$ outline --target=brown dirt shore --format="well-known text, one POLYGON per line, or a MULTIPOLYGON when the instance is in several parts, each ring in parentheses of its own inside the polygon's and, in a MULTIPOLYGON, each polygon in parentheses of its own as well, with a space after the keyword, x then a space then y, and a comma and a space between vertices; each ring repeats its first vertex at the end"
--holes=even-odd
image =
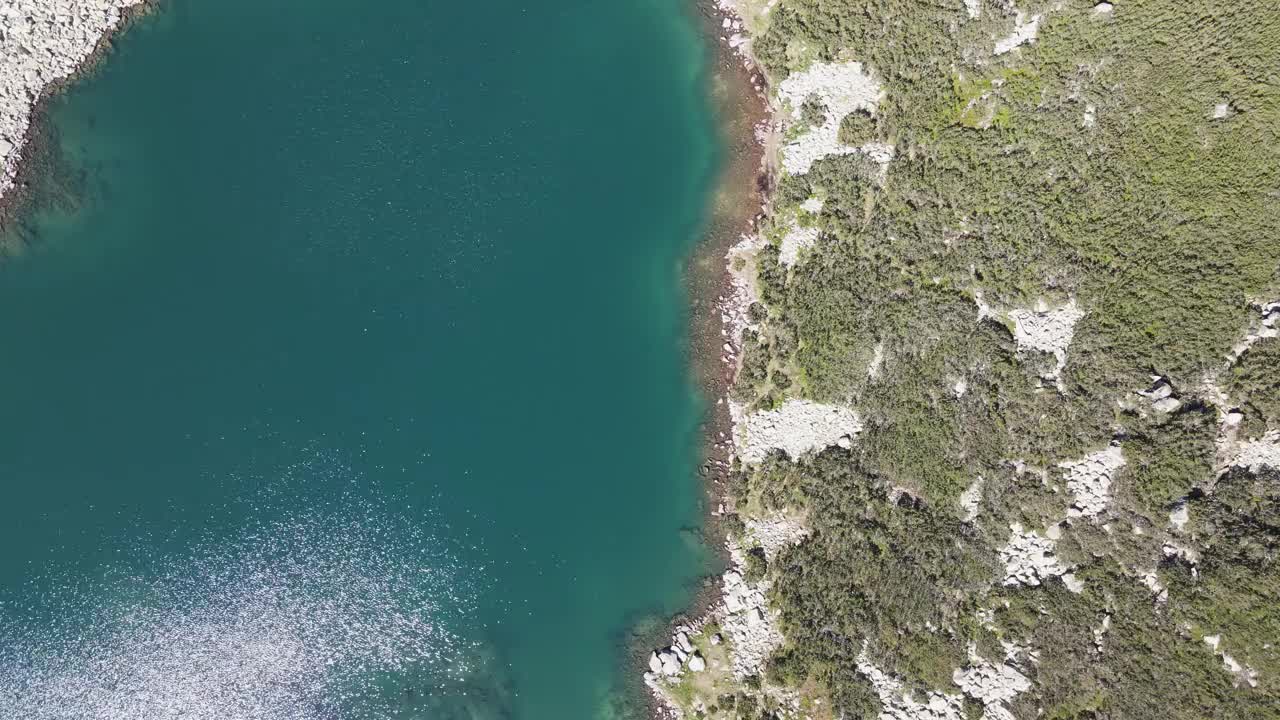
POLYGON ((125 32, 143 18, 158 9, 165 0, 143 0, 139 3, 123 10, 121 22, 113 31, 103 35, 93 50, 80 64, 72 74, 48 85, 33 105, 24 142, 21 148, 13 185, 0 199, 0 255, 21 250, 12 244, 24 242, 23 234, 16 231, 17 221, 35 199, 33 191, 40 180, 52 172, 58 162, 57 140, 49 118, 49 111, 56 97, 80 80, 96 71, 113 50, 116 37, 125 32))
MULTIPOLYGON (((724 531, 716 511, 723 495, 726 470, 729 464, 732 426, 728 411, 728 392, 734 378, 734 366, 723 361, 725 339, 719 303, 732 289, 725 253, 745 234, 753 233, 772 187, 773 176, 764 163, 764 149, 756 134, 756 127, 771 120, 768 102, 756 86, 766 82, 761 72, 745 67, 742 56, 725 42, 721 22, 725 16, 713 0, 692 0, 698 23, 713 54, 708 79, 708 89, 716 106, 720 137, 724 156, 705 231, 686 267, 684 282, 690 305, 689 348, 692 372, 708 408, 702 427, 700 477, 702 481, 705 542, 728 563, 724 531)), ((653 648, 668 644, 676 626, 705 616, 721 598, 717 575, 704 579, 687 609, 649 632, 633 637, 624 681, 644 695, 648 718, 667 718, 669 712, 640 681, 653 648)))

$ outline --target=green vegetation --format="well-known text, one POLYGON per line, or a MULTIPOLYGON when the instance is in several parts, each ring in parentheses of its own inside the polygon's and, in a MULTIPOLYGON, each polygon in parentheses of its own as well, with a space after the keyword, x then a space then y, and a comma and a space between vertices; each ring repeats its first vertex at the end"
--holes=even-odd
POLYGON ((827 109, 823 103, 815 97, 811 97, 806 100, 801 107, 800 112, 800 121, 797 126, 803 129, 808 129, 822 125, 825 120, 827 109))
POLYGON ((1280 365, 1280 339, 1268 339, 1259 342, 1247 351, 1233 369, 1228 386, 1232 397, 1237 398, 1246 418, 1242 430, 1247 436, 1260 436, 1268 430, 1280 429, 1280 365))
POLYGON ((815 61, 863 60, 884 83, 884 99, 873 116, 855 113, 841 120, 840 138, 849 145, 879 138, 896 146, 886 177, 860 153, 820 159, 806 175, 780 177, 773 201, 781 219, 814 194, 826 202, 813 221, 823 239, 793 268, 781 267, 772 245, 758 257, 763 326, 750 339, 733 397, 755 410, 798 396, 856 408, 866 425, 851 451, 833 449, 795 463, 778 456, 738 474, 730 494, 741 512, 802 510, 813 532, 806 541, 751 571, 771 578, 787 644, 771 661, 765 684, 821 687, 845 717, 875 717, 880 701, 857 665, 860 654, 913 688, 958 693, 951 672, 967 664, 969 648, 998 663, 1009 645, 1026 648, 1017 665, 1034 683, 1009 706, 1017 718, 1280 718, 1280 488, 1275 472, 1216 474, 1220 420, 1233 407, 1244 413, 1241 438, 1280 428, 1280 340, 1260 340, 1232 364, 1230 351, 1257 322, 1257 303, 1280 299, 1280 7, 1266 0, 1116 0, 1113 13, 1094 13, 1094 0, 1016 3, 1021 10, 1044 14, 1037 41, 997 57, 990 49, 1014 24, 998 3, 984 2, 981 20, 968 20, 962 4, 904 0, 782 0, 757 27, 755 53, 775 82, 815 61), (1000 551, 1014 523, 1041 531, 1067 518, 1072 499, 1059 466, 1119 439, 1127 465, 1113 478, 1110 505, 1097 520, 1074 519, 1064 528, 1055 552, 1085 586, 1078 594, 1054 578, 1037 587, 1003 586, 1000 551), (1064 303, 1070 298, 1084 311, 1067 353, 1061 388, 1045 378, 1057 362, 1052 355, 1017 347, 1006 310, 1064 303), (1163 414, 1134 392, 1148 388, 1155 374, 1177 387, 1181 406, 1163 414), (976 518, 964 521, 958 498, 980 476, 984 482, 976 518), (1170 525, 1169 513, 1185 501, 1192 521, 1182 530, 1170 525), (978 293, 994 313, 979 319, 978 293), (1225 669, 1223 651, 1244 669, 1225 669), (1221 635, 1218 652, 1202 638, 1221 635))
POLYGON ((1211 475, 1205 469, 1212 467, 1214 459, 1214 441, 1218 428, 1217 413, 1211 408, 1201 404, 1183 410, 1165 422, 1139 424, 1124 445, 1124 453, 1130 465, 1130 483, 1126 483, 1125 490, 1132 493, 1134 505, 1155 514, 1165 511, 1176 502, 1190 493, 1195 487, 1206 483, 1211 475))
POLYGON ((855 111, 845 116, 841 122, 838 133, 838 140, 846 145, 859 146, 877 139, 877 135, 875 122, 871 115, 863 111, 855 111))

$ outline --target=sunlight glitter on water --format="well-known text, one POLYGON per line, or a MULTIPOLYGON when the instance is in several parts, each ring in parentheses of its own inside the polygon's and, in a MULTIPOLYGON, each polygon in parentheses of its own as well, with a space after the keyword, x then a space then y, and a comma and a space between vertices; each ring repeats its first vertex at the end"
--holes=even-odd
POLYGON ((343 511, 291 512, 280 518, 250 524, 236 540, 205 539, 192 552, 156 558, 143 573, 118 573, 106 580, 57 582, 44 599, 50 604, 18 615, 51 615, 54 622, 5 619, 0 625, 0 717, 33 720, 235 720, 305 720, 383 715, 397 700, 388 683, 428 695, 465 675, 475 645, 455 631, 473 611, 477 590, 448 551, 407 518, 377 503, 352 500, 343 511))

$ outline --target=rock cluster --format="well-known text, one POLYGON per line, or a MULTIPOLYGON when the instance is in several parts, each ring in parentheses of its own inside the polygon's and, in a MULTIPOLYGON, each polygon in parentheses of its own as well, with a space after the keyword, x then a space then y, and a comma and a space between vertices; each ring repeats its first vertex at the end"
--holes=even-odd
POLYGON ((761 547, 770 561, 780 549, 797 544, 809 534, 809 529, 801 522, 782 516, 761 518, 746 518, 745 523, 747 529, 745 536, 761 547))
MULTIPOLYGON (((740 346, 743 330, 756 327, 749 317, 748 308, 760 299, 756 276, 756 256, 765 242, 759 235, 744 235, 725 255, 729 270, 731 288, 718 302, 722 323, 722 333, 730 347, 726 352, 732 354, 740 346)), ((726 361, 734 360, 726 356, 726 361)))
POLYGON ((144 0, 5 0, 0 7, 0 91, 0 194, 7 192, 13 185, 30 122, 33 105, 52 85, 69 77, 88 59, 104 36, 116 28, 122 19, 122 10, 140 4, 144 0))
POLYGON ((1057 362, 1056 368, 1050 378, 1057 381, 1066 363, 1066 351, 1073 337, 1075 325, 1084 315, 1073 298, 1068 304, 1057 308, 1049 309, 1042 304, 1036 310, 1018 309, 1009 312, 1007 316, 1015 322, 1014 338, 1020 349, 1030 349, 1053 354, 1057 362))
POLYGON ((1047 308, 1043 303, 1034 310, 1018 309, 1009 312, 1009 317, 1015 321, 1015 339, 1020 346, 1055 354, 1066 350, 1073 336, 1075 323, 1084 315, 1073 299, 1067 304, 1057 308, 1047 308))
POLYGON ((653 682, 660 676, 675 677, 681 674, 683 667, 693 672, 703 672, 706 668, 705 660, 691 642, 688 633, 685 629, 679 629, 673 637, 672 646, 652 652, 648 662, 649 672, 644 675, 647 682, 653 682))
POLYGON ((1076 499, 1068 510, 1068 517, 1096 517, 1109 505, 1111 498, 1111 485, 1116 472, 1126 464, 1121 446, 1113 445, 1104 450, 1093 453, 1078 461, 1060 463, 1059 467, 1063 469, 1068 489, 1076 499))
MULTIPOLYGON (((1272 430, 1261 438, 1242 440, 1238 437, 1245 417, 1239 409, 1231 409, 1220 413, 1220 427, 1215 443, 1217 477, 1223 475, 1233 467, 1245 468, 1255 473, 1265 466, 1280 468, 1280 434, 1272 430)), ((1229 372, 1234 364, 1259 341, 1280 336, 1280 300, 1253 305, 1260 312, 1251 323, 1251 327, 1242 340, 1233 346, 1221 371, 1229 372)), ((1220 407, 1230 407, 1229 399, 1211 377, 1204 384, 1202 392, 1220 407)))
POLYGON ((920 700, 912 693, 904 692, 902 682, 882 671, 871 663, 865 647, 857 660, 857 668, 872 684, 881 702, 880 720, 965 720, 963 696, 930 691, 920 700))
MULTIPOLYGON (((722 575, 722 600, 718 607, 695 624, 678 628, 669 647, 654 651, 649 658, 649 669, 644 679, 656 689, 659 678, 677 678, 686 670, 697 673, 707 670, 706 660, 690 642, 690 635, 698 632, 710 621, 719 621, 722 633, 712 634, 707 641, 715 647, 726 639, 730 643, 732 670, 737 678, 761 674, 768 658, 784 641, 773 614, 768 608, 766 594, 770 586, 770 581, 748 582, 742 575, 746 560, 744 549, 731 540, 728 547, 734 567, 722 575)), ((804 525, 788 517, 778 516, 764 519, 748 519, 746 535, 764 549, 767 557, 773 557, 780 549, 799 542, 809 531, 804 525)))
POLYGON ((780 449, 794 460, 808 452, 819 451, 834 444, 849 448, 854 437, 861 432, 863 426, 857 413, 846 407, 822 404, 803 399, 791 399, 774 410, 762 411, 743 416, 739 409, 735 414, 735 442, 739 457, 746 463, 761 463, 771 450, 780 449))
POLYGON ((721 623, 723 631, 733 645, 732 662, 734 675, 740 678, 759 674, 771 653, 783 643, 783 637, 776 625, 776 620, 766 604, 765 594, 771 584, 767 581, 748 583, 738 571, 729 571, 724 574, 724 612, 721 623))
POLYGON ((1271 431, 1258 439, 1243 443, 1232 461, 1233 466, 1247 469, 1256 474, 1265 466, 1280 469, 1280 431, 1271 431))
POLYGON ((1005 705, 1019 694, 1031 688, 1031 681, 1015 668, 1008 664, 994 665, 971 652, 969 666, 954 671, 953 680, 967 695, 981 702, 985 706, 984 720, 1012 720, 1013 717, 1005 705))
POLYGON ((1161 376, 1152 376, 1152 385, 1147 391, 1140 391, 1136 393, 1150 401, 1152 409, 1158 413, 1165 414, 1173 412, 1180 408, 1182 404, 1169 380, 1161 376))
POLYGON ((792 266, 798 261, 800 252, 814 245, 818 240, 820 233, 819 229, 815 227, 802 227, 793 222, 781 240, 779 259, 780 263, 788 267, 792 266))
POLYGON ((855 111, 874 112, 883 95, 881 83, 858 62, 840 63, 816 63, 803 71, 791 74, 778 86, 778 98, 790 104, 794 119, 799 119, 800 109, 809 97, 814 97, 825 106, 825 119, 820 127, 810 129, 795 140, 783 147, 783 168, 787 173, 796 175, 808 173, 814 162, 829 156, 850 154, 862 150, 875 152, 877 163, 884 154, 883 144, 873 143, 860 147, 846 145, 839 140, 839 130, 844 117, 855 111))
POLYGON ((1019 585, 1038 586, 1050 577, 1061 577, 1068 588, 1078 593, 1082 588, 1074 576, 1060 564, 1055 552, 1055 541, 1036 532, 1024 530, 1021 524, 1015 523, 1011 525, 1012 534, 1009 540, 999 553, 1006 570, 1003 584, 1007 586, 1019 585))

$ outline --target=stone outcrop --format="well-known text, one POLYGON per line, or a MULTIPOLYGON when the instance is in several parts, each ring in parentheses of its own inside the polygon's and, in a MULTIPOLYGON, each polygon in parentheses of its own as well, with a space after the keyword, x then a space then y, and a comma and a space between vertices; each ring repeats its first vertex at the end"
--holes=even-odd
POLYGON ((142 4, 143 0, 7 0, 0 5, 0 90, 0 196, 9 191, 14 184, 31 120, 34 104, 56 84, 72 76, 92 54, 104 37, 118 27, 127 8, 142 4))
POLYGON ((747 463, 760 463, 773 449, 781 450, 792 459, 798 459, 806 453, 839 444, 845 447, 862 429, 861 419, 854 411, 844 407, 817 403, 808 400, 792 399, 773 410, 761 411, 744 416, 739 412, 735 412, 735 444, 740 458, 747 463))
POLYGON ((1138 395, 1147 399, 1151 403, 1151 407, 1156 413, 1165 414, 1173 412, 1179 409, 1182 403, 1169 380, 1161 376, 1152 376, 1152 385, 1147 391, 1138 391, 1138 395))
POLYGON ((736 570, 724 574, 724 612, 721 620, 722 630, 732 644, 732 661, 734 675, 740 678, 760 674, 769 656, 785 640, 776 626, 776 620, 767 605, 765 595, 770 586, 768 581, 753 583, 746 581, 736 570))
POLYGON ((803 523, 784 516, 775 516, 762 518, 747 518, 745 522, 746 528, 745 538, 761 547, 770 561, 781 549, 797 544, 809 534, 809 530, 803 523))
POLYGON ((839 140, 839 132, 842 121, 850 113, 859 111, 873 114, 882 97, 881 83, 859 62, 840 63, 816 63, 805 70, 788 76, 778 87, 778 98, 790 105, 794 119, 799 120, 801 108, 812 96, 825 107, 823 125, 811 129, 783 147, 783 169, 790 174, 806 174, 815 162, 829 156, 850 154, 861 151, 871 155, 873 160, 881 164, 885 154, 892 158, 892 148, 886 150, 882 143, 868 143, 863 146, 848 146, 839 140))
POLYGON ((1219 633, 1212 635, 1206 635, 1201 639, 1221 658, 1223 668, 1237 677, 1236 686, 1258 687, 1258 672, 1252 668, 1242 665, 1229 654, 1219 648, 1223 640, 1219 633))
POLYGON ((963 696, 931 691, 920 697, 913 693, 904 691, 904 683, 872 665, 865 646, 857 661, 858 671, 871 682, 881 702, 880 720, 964 720, 963 696))
POLYGON ((985 483, 983 477, 978 477, 959 497, 958 502, 963 512, 963 517, 966 522, 971 522, 975 520, 978 514, 985 483))
POLYGON ((953 680, 966 694, 982 703, 984 707, 984 720, 1012 720, 1013 717, 1005 705, 1019 694, 1031 688, 1031 681, 1015 668, 1008 664, 996 665, 977 656, 971 649, 969 663, 965 668, 957 669, 953 674, 953 680))
POLYGON ((1231 464, 1236 467, 1248 469, 1250 472, 1257 473, 1265 466, 1280 469, 1280 431, 1270 431, 1261 438, 1242 443, 1231 464))
POLYGON ((1260 317, 1254 321, 1258 324, 1245 334, 1244 338, 1232 348, 1228 359, 1231 364, 1237 360, 1255 344, 1261 340, 1266 339, 1280 337, 1280 300, 1255 306, 1260 312, 1260 317))
POLYGON ((1052 354, 1056 361, 1056 368, 1048 378, 1059 382, 1060 373, 1065 367, 1067 359, 1066 351, 1073 337, 1075 325, 1084 315, 1073 298, 1067 305, 1051 309, 1042 304, 1034 310, 1018 309, 1009 312, 1007 316, 1015 322, 1014 337, 1020 349, 1029 349, 1052 354))
POLYGON ((1051 577, 1061 577, 1068 588, 1077 593, 1082 589, 1078 582, 1059 561, 1055 553, 1055 541, 1034 531, 1027 531, 1017 522, 1011 525, 1012 535, 999 554, 1006 570, 1003 584, 1007 586, 1019 585, 1038 586, 1051 577))
POLYGON ((1059 467, 1063 469, 1068 489, 1074 495, 1074 502, 1068 510, 1068 517, 1096 517, 1111 503, 1111 487, 1115 474, 1126 464, 1120 445, 1113 445, 1104 450, 1093 453, 1078 461, 1060 463, 1059 467))
POLYGON ((820 233, 819 229, 815 227, 801 227, 794 223, 788 229, 781 241, 779 257, 780 263, 789 267, 794 265, 798 260, 801 252, 811 247, 818 241, 820 233))

